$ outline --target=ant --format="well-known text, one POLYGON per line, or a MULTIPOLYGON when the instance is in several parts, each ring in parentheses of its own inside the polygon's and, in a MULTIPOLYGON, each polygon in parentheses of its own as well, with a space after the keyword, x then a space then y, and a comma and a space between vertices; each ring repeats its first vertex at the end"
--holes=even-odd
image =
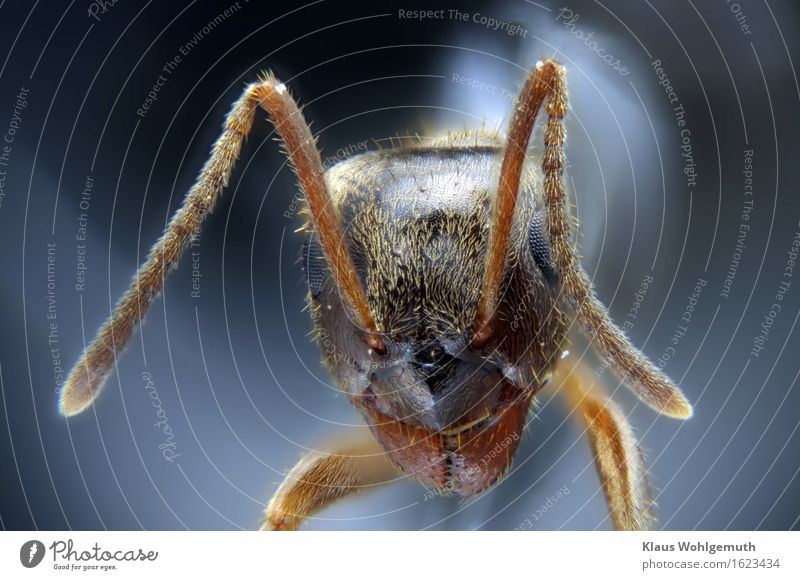
POLYGON ((615 529, 645 529, 653 520, 651 494, 646 467, 629 422, 616 404, 588 384, 586 368, 562 362, 568 326, 576 319, 595 348, 640 399, 659 413, 685 420, 693 410, 681 391, 637 349, 614 323, 595 294, 570 239, 569 214, 563 179, 567 93, 565 68, 551 59, 533 67, 518 97, 505 140, 483 131, 463 132, 422 144, 360 154, 324 170, 311 130, 285 85, 269 72, 248 86, 227 116, 223 130, 196 181, 113 311, 69 375, 60 397, 60 412, 72 416, 91 405, 151 303, 224 189, 259 107, 265 109, 281 138, 308 205, 304 262, 316 338, 325 337, 334 347, 321 350, 332 375, 369 427, 331 441, 324 450, 310 452, 291 470, 267 506, 263 530, 297 529, 307 517, 345 495, 406 476, 463 498, 483 492, 507 473, 536 395, 551 379, 559 384, 584 420, 615 529), (538 112, 546 111, 543 153, 539 167, 528 155, 528 145, 538 112))

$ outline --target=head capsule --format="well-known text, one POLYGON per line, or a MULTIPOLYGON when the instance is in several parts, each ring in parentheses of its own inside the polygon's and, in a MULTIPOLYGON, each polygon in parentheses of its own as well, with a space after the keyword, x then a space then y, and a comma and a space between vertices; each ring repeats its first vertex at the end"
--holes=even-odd
POLYGON ((533 399, 560 354, 565 325, 556 303, 558 284, 549 260, 549 247, 544 236, 539 179, 534 171, 527 169, 515 222, 493 339, 477 350, 470 345, 484 268, 490 208, 499 173, 502 149, 490 140, 478 145, 473 137, 471 146, 450 145, 369 153, 345 161, 327 171, 326 180, 342 224, 346 242, 381 336, 384 352, 370 350, 367 333, 354 320, 353 314, 334 282, 317 233, 311 228, 304 249, 303 260, 318 343, 332 375, 367 421, 376 437, 402 471, 453 495, 468 496, 484 490, 504 474, 519 443, 533 399))

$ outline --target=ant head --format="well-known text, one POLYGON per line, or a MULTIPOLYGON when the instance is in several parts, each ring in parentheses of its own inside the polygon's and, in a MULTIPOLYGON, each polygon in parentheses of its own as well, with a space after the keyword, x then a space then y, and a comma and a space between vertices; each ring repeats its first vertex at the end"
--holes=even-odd
POLYGON ((513 225, 507 268, 493 321, 494 333, 483 345, 475 346, 473 338, 486 261, 491 204, 499 174, 502 149, 485 135, 477 135, 469 148, 454 144, 366 154, 335 166, 326 177, 342 228, 344 244, 368 306, 373 325, 364 325, 335 280, 318 229, 311 228, 302 254, 318 342, 335 379, 349 395, 391 457, 407 473, 454 494, 468 495, 486 488, 505 472, 518 442, 534 393, 542 386, 557 355, 563 332, 560 312, 554 308, 558 284, 550 266, 541 208, 535 206, 540 197, 535 173, 528 174, 524 183, 526 203, 520 204, 519 218, 513 225), (504 441, 502 453, 492 452, 498 441, 504 441), (381 348, 373 348, 376 333, 381 348))

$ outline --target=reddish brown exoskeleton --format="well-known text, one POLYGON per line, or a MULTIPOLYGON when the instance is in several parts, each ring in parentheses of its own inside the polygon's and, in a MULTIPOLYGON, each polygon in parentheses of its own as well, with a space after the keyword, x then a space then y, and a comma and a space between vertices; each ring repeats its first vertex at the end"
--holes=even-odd
POLYGON ((311 452, 293 468, 268 505, 264 529, 295 529, 310 515, 341 496, 406 475, 459 496, 472 496, 491 486, 508 470, 535 396, 550 380, 562 386, 585 420, 613 522, 618 529, 642 529, 649 523, 651 502, 647 473, 627 419, 614 404, 589 386, 581 367, 562 362, 568 322, 576 318, 597 350, 646 404, 666 415, 687 419, 692 410, 682 393, 627 340, 598 301, 572 247, 563 177, 567 100, 565 70, 550 59, 533 68, 518 99, 505 140, 482 132, 461 133, 418 145, 358 155, 324 171, 311 132, 286 87, 270 74, 247 88, 228 116, 224 129, 198 179, 116 308, 73 370, 61 394, 61 411, 69 416, 90 406, 152 300, 225 186, 258 106, 268 111, 298 175, 310 214, 303 258, 309 286, 309 301, 317 334, 334 347, 322 349, 332 375, 364 417, 369 429, 331 442, 325 451, 311 452), (542 160, 528 155, 528 142, 538 113, 543 107, 547 115, 542 160))

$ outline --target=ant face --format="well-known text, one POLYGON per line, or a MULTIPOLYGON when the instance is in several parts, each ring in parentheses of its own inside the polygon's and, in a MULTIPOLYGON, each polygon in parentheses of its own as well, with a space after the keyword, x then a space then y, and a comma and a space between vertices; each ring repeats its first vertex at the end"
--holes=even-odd
POLYGON ((522 389, 504 379, 498 369, 487 370, 470 362, 454 361, 432 371, 446 379, 432 381, 432 375, 420 370, 416 362, 404 364, 387 377, 376 378, 362 395, 350 398, 369 423, 376 438, 401 470, 429 486, 441 489, 458 496, 469 496, 482 491, 498 480, 508 468, 525 424, 533 391, 522 389), (495 443, 506 441, 502 453, 491 453, 495 443))
MULTIPOLYGON (((342 216, 344 237, 380 333, 382 352, 370 349, 365 331, 355 323, 331 276, 317 232, 310 232, 303 257, 318 340, 333 375, 371 427, 373 434, 401 470, 427 484, 463 497, 482 491, 500 478, 508 467, 525 425, 530 404, 557 351, 563 331, 558 311, 554 310, 556 286, 546 281, 551 272, 541 267, 548 250, 541 237, 541 221, 532 206, 519 214, 523 216, 514 236, 515 269, 521 287, 513 284, 499 307, 499 319, 510 327, 491 343, 477 350, 470 342, 486 255, 490 202, 499 173, 502 150, 488 136, 480 136, 468 147, 442 147, 437 144, 409 151, 364 154, 333 167, 326 175, 338 214, 342 216), (541 335, 546 348, 531 348, 530 331, 541 335), (502 441, 502 454, 493 449, 502 441)), ((525 185, 530 200, 540 199, 532 177, 525 185)))

